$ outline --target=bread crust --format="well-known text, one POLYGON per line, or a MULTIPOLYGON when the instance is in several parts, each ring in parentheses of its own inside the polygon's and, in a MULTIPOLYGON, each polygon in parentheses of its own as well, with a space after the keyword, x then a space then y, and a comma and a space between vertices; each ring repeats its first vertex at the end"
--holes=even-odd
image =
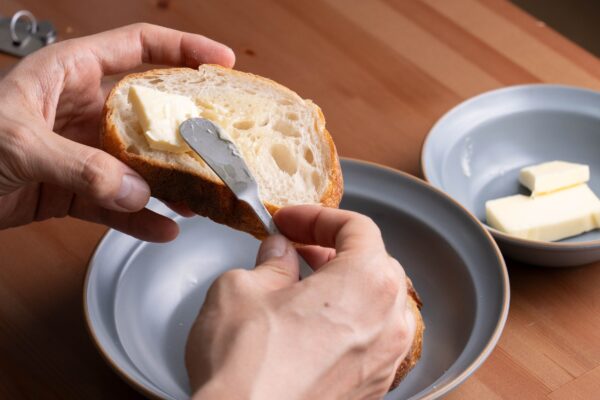
POLYGON ((410 279, 407 278, 407 300, 412 310, 415 319, 416 327, 412 344, 410 349, 406 356, 397 369, 392 383, 389 390, 395 389, 404 378, 417 363, 420 359, 422 352, 423 338, 425 327, 421 312, 422 302, 410 279))
MULTIPOLYGON (((248 233, 260 239, 267 237, 267 232, 258 218, 247 204, 239 200, 223 182, 212 180, 206 177, 172 165, 127 151, 126 143, 124 143, 113 119, 114 111, 110 106, 114 95, 124 85, 135 79, 148 75, 160 75, 191 71, 187 68, 171 68, 169 69, 156 69, 126 76, 112 89, 105 103, 103 111, 103 127, 101 137, 101 145, 103 149, 135 170, 146 180, 150 187, 152 196, 167 202, 185 203, 194 213, 210 218, 214 221, 248 233)), ((330 133, 325 129, 323 133, 328 147, 331 161, 331 167, 328 172, 328 184, 319 202, 324 206, 338 208, 343 192, 343 180, 338 155, 330 133)), ((288 88, 266 78, 250 74, 255 79, 265 81, 286 91, 291 92, 288 88)), ((278 211, 280 206, 265 202, 266 209, 272 214, 278 211)), ((241 72, 218 66, 215 66, 230 74, 247 74, 241 72)), ((325 119, 319 108, 319 121, 325 125, 325 119)))

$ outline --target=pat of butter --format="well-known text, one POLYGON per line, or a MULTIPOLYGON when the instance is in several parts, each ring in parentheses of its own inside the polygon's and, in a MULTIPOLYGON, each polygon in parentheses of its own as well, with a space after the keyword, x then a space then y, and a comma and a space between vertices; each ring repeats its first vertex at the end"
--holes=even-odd
POLYGON ((520 238, 547 241, 552 241, 576 235, 600 227, 600 201, 586 183, 572 187, 536 197, 531 197, 520 195, 506 197, 486 202, 486 212, 488 224, 497 229, 520 238))
POLYGON ((572 163, 561 161, 552 161, 524 168, 520 172, 519 180, 523 185, 531 190, 533 196, 536 196, 590 181, 590 171, 587 165, 572 163))
POLYGON ((179 134, 179 127, 181 123, 190 118, 194 118, 199 116, 198 108, 192 100, 185 96, 165 92, 144 86, 132 85, 129 90, 128 99, 137 115, 145 137, 150 147, 157 150, 179 153, 186 152, 189 148, 179 134))

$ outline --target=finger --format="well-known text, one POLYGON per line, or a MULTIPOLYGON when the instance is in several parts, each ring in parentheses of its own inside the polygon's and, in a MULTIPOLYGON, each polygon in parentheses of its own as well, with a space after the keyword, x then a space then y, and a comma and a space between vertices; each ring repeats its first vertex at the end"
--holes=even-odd
POLYGON ((313 245, 304 245, 296 248, 297 251, 304 259, 315 272, 322 266, 336 257, 336 253, 335 249, 329 248, 313 245))
POLYGON ((299 269, 297 253, 291 243, 284 237, 280 235, 274 235, 265 239, 261 245, 257 256, 256 267, 252 273, 263 287, 270 290, 277 290, 288 286, 299 280, 299 269))
POLYGON ((125 213, 105 209, 87 201, 81 197, 75 197, 69 214, 76 218, 102 224, 145 241, 156 242, 160 243, 171 241, 177 237, 179 230, 178 225, 170 219, 154 212, 148 209, 143 209, 137 212, 131 213, 125 213))
POLYGON ((389 255, 387 268, 391 268, 397 275, 399 284, 396 301, 389 317, 390 321, 397 319, 404 328, 400 330, 400 337, 394 339, 405 342, 404 350, 401 355, 401 359, 404 359, 411 346, 415 331, 416 323, 412 308, 416 307, 416 303, 410 296, 411 289, 413 291, 411 283, 409 288, 409 281, 401 264, 394 258, 389 255))
POLYGON ((52 183, 86 197, 102 207, 118 211, 139 211, 149 202, 150 190, 146 182, 133 170, 120 161, 108 154, 100 150, 74 142, 52 132, 45 135, 37 135, 37 140, 30 144, 36 148, 30 150, 29 154, 34 158, 31 169, 32 181, 52 183))
POLYGON ((397 330, 392 330, 391 333, 395 335, 388 340, 394 341, 397 343, 399 351, 398 357, 395 363, 394 371, 396 371, 400 365, 409 354, 411 350, 416 333, 417 322, 415 313, 416 311, 416 305, 412 302, 406 302, 403 309, 399 311, 400 323, 403 329, 397 330))
POLYGON ((379 229, 371 219, 363 215, 354 212, 312 205, 300 205, 281 209, 274 216, 275 222, 282 234, 292 241, 304 244, 310 244, 336 248, 337 254, 351 250, 368 250, 379 251, 385 248, 379 229))
MULTIPOLYGON (((415 313, 418 311, 414 302, 408 301, 405 308, 404 312, 404 316, 408 333, 407 338, 407 343, 410 343, 412 346, 416 332, 416 328, 417 322, 415 313)), ((404 358, 410 349, 409 345, 408 348, 402 355, 402 358, 404 358)))
POLYGON ((188 206, 183 202, 163 202, 165 205, 178 214, 184 217, 188 218, 196 216, 197 214, 190 210, 188 206))
MULTIPOLYGON (((389 255, 388 254, 387 259, 388 265, 384 268, 389 268, 396 276, 400 285, 400 290, 399 288, 400 293, 407 293, 409 292, 406 273, 405 273, 404 269, 398 260, 389 255)), ((403 295, 404 298, 407 297, 403 295)))
POLYGON ((235 62, 235 55, 229 47, 198 34, 186 33, 160 26, 143 23, 138 23, 76 40, 81 40, 85 46, 91 50, 100 63, 105 75, 124 72, 144 63, 178 66, 184 66, 195 68, 199 65, 205 63, 219 64, 231 68, 235 62))

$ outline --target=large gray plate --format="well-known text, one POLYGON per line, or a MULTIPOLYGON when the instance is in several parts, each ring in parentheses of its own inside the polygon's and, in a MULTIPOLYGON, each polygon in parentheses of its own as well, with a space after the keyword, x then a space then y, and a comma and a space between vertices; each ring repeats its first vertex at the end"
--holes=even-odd
MULTIPOLYGON (((445 195, 413 177, 396 171, 361 162, 344 160, 345 194, 342 207, 370 215, 381 228, 389 251, 402 263, 424 302, 423 314, 426 326, 422 360, 397 389, 388 395, 387 399, 431 399, 441 396, 462 382, 486 359, 498 340, 507 317, 509 296, 508 275, 500 253, 490 236, 468 212, 445 195)), ((169 399, 186 399, 189 392, 183 360, 185 338, 210 284, 220 273, 231 267, 252 268, 258 242, 250 236, 200 218, 178 219, 182 232, 175 242, 163 245, 143 243, 116 231, 110 231, 99 245, 90 263, 85 286, 85 310, 92 337, 107 360, 126 380, 148 396, 169 399)), ((154 202, 154 208, 173 217, 173 213, 154 202)))
MULTIPOLYGON (((555 85, 536 84, 516 86, 487 92, 459 104, 440 119, 430 131, 422 151, 422 167, 427 180, 433 185, 443 190, 467 208, 481 220, 485 222, 485 201, 526 191, 518 183, 518 174, 522 167, 547 161, 562 160, 589 164, 591 171, 590 187, 600 196, 600 93, 584 89, 555 85)), ((548 242, 520 239, 489 228, 506 255, 525 262, 547 266, 567 266, 578 265, 600 260, 600 229, 557 242, 548 242)))

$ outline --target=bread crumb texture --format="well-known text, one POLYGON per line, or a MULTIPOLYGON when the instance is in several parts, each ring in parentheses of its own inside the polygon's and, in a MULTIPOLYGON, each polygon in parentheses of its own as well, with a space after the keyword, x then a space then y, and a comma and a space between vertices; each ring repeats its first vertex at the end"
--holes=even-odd
POLYGON ((184 68, 157 70, 130 76, 121 81, 107 101, 107 108, 112 111, 110 116, 125 147, 127 152, 152 159, 173 168, 199 175, 216 182, 222 182, 193 151, 177 154, 150 148, 144 136, 137 116, 128 100, 129 87, 133 85, 145 86, 168 93, 179 94, 191 98, 198 107, 198 114, 218 125, 235 143, 258 183, 262 200, 278 207, 296 204, 319 204, 331 189, 331 171, 339 168, 337 156, 320 109, 310 100, 303 99, 294 92, 268 79, 211 65, 203 65, 197 70, 184 68))

